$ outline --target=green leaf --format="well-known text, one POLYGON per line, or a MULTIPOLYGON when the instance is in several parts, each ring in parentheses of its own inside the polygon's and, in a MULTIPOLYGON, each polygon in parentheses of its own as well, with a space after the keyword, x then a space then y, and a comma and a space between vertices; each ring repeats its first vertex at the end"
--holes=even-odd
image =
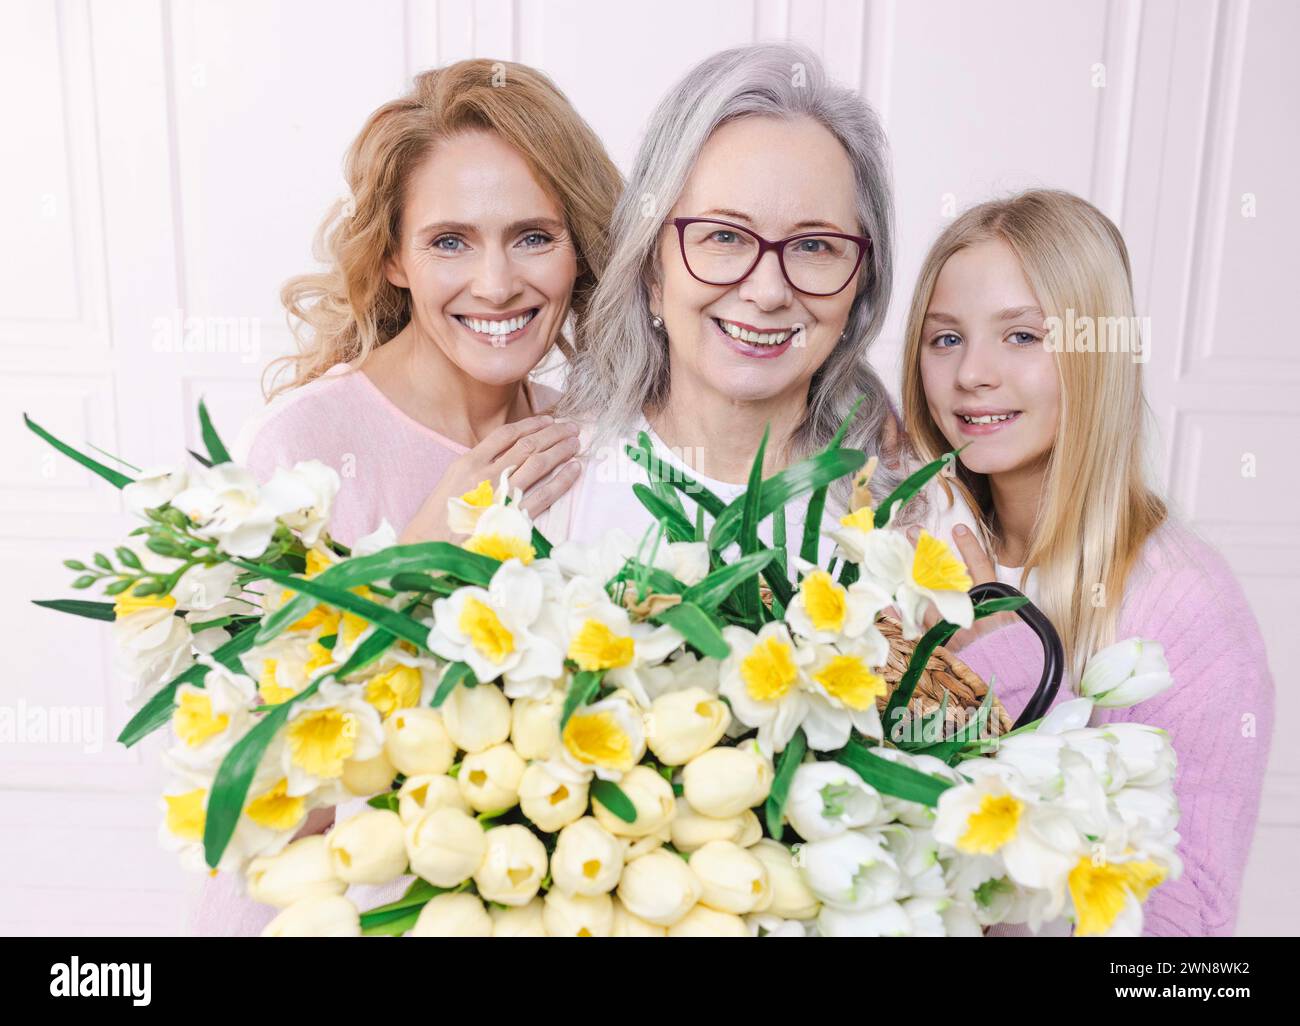
POLYGON ((936 475, 942 471, 950 456, 953 460, 965 447, 957 450, 927 464, 899 484, 881 503, 875 513, 875 524, 877 528, 886 527, 892 516, 892 511, 895 506, 905 504, 936 475))
MULTIPOLYGON (((741 515, 739 542, 742 555, 749 555, 759 550, 758 528, 760 504, 763 490, 763 463, 771 425, 766 425, 749 474, 741 515)), ((757 575, 743 579, 737 589, 737 603, 742 617, 749 623, 756 626, 759 618, 760 598, 757 575)))
POLYGON ((787 562, 787 526, 785 512, 785 507, 778 507, 773 514, 773 540, 772 549, 775 554, 776 571, 784 577, 788 577, 787 562))
POLYGON ((457 661, 449 665, 445 670, 430 704, 432 708, 439 708, 450 695, 457 685, 463 683, 468 687, 475 687, 478 682, 473 670, 465 662, 457 661))
POLYGON ((580 706, 588 704, 592 698, 599 690, 605 671, 579 671, 573 674, 563 704, 559 728, 562 733, 572 715, 580 706))
POLYGON ((217 433, 203 399, 199 399, 198 412, 203 440, 213 465, 217 465, 231 462, 231 457, 224 444, 217 433))
MULTIPOLYGON (((828 490, 828 485, 823 485, 815 490, 810 497, 805 520, 800 554, 803 559, 811 563, 817 563, 819 559, 821 527, 828 490)), ((857 412, 866 396, 860 396, 823 451, 831 451, 840 447, 857 412)))
POLYGON ((709 614, 693 603, 682 602, 661 611, 651 619, 655 622, 670 626, 683 636, 685 640, 705 655, 717 659, 725 659, 730 655, 730 649, 717 624, 709 614))
MULTIPOLYGON (((325 573, 311 579, 300 577, 262 565, 240 560, 231 560, 236 566, 260 572, 268 579, 346 612, 350 612, 427 651, 429 629, 405 614, 356 595, 350 591, 324 583, 325 573)), ((351 562, 338 565, 337 569, 345 569, 351 562)), ((260 639, 265 630, 265 625, 258 635, 260 639)))
POLYGON ((535 527, 532 529, 531 540, 537 558, 545 559, 550 556, 552 549, 552 543, 535 527))
POLYGON ((82 453, 56 438, 33 421, 24 413, 23 418, 27 427, 57 450, 93 472, 117 488, 120 489, 133 482, 132 478, 105 465, 82 453))
POLYGON ((632 486, 634 494, 655 520, 663 523, 672 541, 691 541, 694 537, 694 528, 683 514, 676 511, 658 495, 645 485, 637 483, 632 486))
POLYGON ((633 803, 616 783, 612 781, 595 778, 592 782, 590 788, 591 799, 599 802, 618 818, 627 823, 632 823, 636 821, 636 810, 633 803))
MULTIPOLYGON (((425 542, 390 547, 370 556, 356 557, 331 567, 311 580, 342 589, 368 584, 406 572, 438 572, 450 574, 466 583, 486 587, 500 562, 489 557, 469 552, 447 542, 425 542)), ((258 633, 258 644, 265 644, 287 627, 311 611, 317 603, 304 594, 286 603, 265 619, 258 633)), ((260 574, 263 569, 261 565, 249 567, 260 574)))
POLYGON ((113 622, 116 618, 113 603, 84 600, 66 599, 56 599, 54 600, 33 600, 33 604, 46 608, 65 613, 97 620, 113 622))
MULTIPOLYGON (((175 691, 183 684, 202 686, 209 667, 196 663, 161 687, 132 718, 119 734, 117 741, 125 746, 130 747, 155 730, 169 722, 173 712, 175 691)), ((233 670, 243 672, 238 658, 253 646, 256 631, 250 628, 240 633, 212 652, 212 658, 233 670)))
POLYGON ((72 582, 71 587, 79 590, 91 587, 99 578, 92 574, 79 576, 72 582))
POLYGON ((683 601, 692 603, 709 612, 714 611, 741 582, 751 578, 757 580, 757 575, 778 557, 775 549, 766 549, 742 557, 710 573, 698 583, 687 588, 683 593, 683 601))
POLYGON ((772 838, 780 840, 783 833, 783 814, 794 774, 802 762, 807 749, 806 738, 802 729, 797 729, 781 753, 765 806, 765 818, 769 833, 772 838))
POLYGON ((390 811, 398 812, 399 802, 397 793, 389 791, 372 797, 367 800, 367 805, 374 808, 390 811))
POLYGON ((191 449, 187 449, 188 453, 199 463, 206 468, 211 468, 214 464, 210 459, 191 449))
MULTIPOLYGON (((838 449, 816 454, 779 472, 763 482, 758 510, 759 521, 793 499, 855 471, 865 462, 865 456, 860 450, 838 449)), ((746 496, 739 496, 716 519, 710 534, 709 545, 714 552, 720 551, 737 538, 740 528, 746 496)))
POLYGON ((396 901, 362 913, 360 919, 363 936, 387 936, 400 935, 413 926, 425 904, 438 894, 449 893, 462 889, 437 887, 418 877, 402 897, 396 901))
POLYGON ((846 746, 834 754, 834 760, 852 769, 866 782, 884 794, 933 807, 937 805, 939 796, 952 785, 947 781, 907 766, 887 760, 873 753, 870 749, 856 741, 850 741, 846 746))
POLYGON ((683 470, 673 465, 665 463, 651 454, 649 438, 642 432, 639 437, 644 438, 645 449, 638 448, 629 444, 624 449, 631 460, 643 467, 653 480, 661 481, 673 487, 694 501, 712 516, 717 517, 727 505, 714 493, 683 470), (660 468, 665 466, 669 469, 666 475, 660 468))

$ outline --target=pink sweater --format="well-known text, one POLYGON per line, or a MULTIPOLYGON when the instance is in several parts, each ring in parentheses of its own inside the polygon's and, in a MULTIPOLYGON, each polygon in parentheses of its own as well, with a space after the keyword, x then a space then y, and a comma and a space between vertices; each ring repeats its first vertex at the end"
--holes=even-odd
MULTIPOLYGON (((1144 905, 1144 936, 1231 936, 1236 921, 1243 873, 1257 823, 1261 790, 1270 748, 1274 715, 1274 688, 1259 627, 1244 594, 1222 557, 1185 527, 1169 523, 1154 534, 1129 580, 1116 632, 1117 641, 1136 636, 1161 642, 1175 684, 1164 692, 1129 709, 1095 709, 1091 723, 1134 721, 1165 728, 1178 757, 1174 788, 1180 807, 1178 852, 1185 866, 1182 877, 1159 886, 1144 905)), ((1041 648, 1029 628, 1018 622, 977 640, 959 654, 984 679, 994 679, 995 693, 1015 718, 1036 688, 1042 667, 1041 648)), ((1064 682, 1053 705, 1075 697, 1064 682)))

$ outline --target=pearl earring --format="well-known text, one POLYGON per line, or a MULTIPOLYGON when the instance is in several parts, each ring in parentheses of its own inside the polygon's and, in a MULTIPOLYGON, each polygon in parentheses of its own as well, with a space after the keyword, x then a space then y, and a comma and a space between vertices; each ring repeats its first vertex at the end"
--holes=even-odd
POLYGON ((661 317, 657 316, 652 316, 651 321, 652 326, 657 330, 662 328, 664 323, 661 317))

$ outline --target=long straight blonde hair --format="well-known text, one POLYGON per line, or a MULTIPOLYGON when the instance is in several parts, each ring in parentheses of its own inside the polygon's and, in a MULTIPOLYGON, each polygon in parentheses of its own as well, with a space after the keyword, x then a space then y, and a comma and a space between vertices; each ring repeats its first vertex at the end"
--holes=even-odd
MULTIPOLYGON (((290 278, 280 295, 300 351, 273 362, 267 370, 272 379, 289 371, 269 395, 311 381, 337 363, 350 363, 394 337, 410 320, 410 293, 388 282, 383 264, 398 247, 405 188, 411 175, 439 140, 467 131, 489 130, 520 152, 538 182, 559 204, 578 253, 578 272, 570 305, 575 338, 583 338, 592 295, 607 261, 609 221, 623 181, 597 136, 545 74, 524 65, 476 58, 418 74, 409 93, 374 110, 347 152, 344 169, 352 198, 335 202, 319 229, 312 249, 327 269, 290 278)), ((572 352, 562 336, 556 343, 568 356, 572 352)))
MULTIPOLYGON (((1126 581, 1150 535, 1167 519, 1166 505, 1146 484, 1144 426, 1149 411, 1143 395, 1142 364, 1136 355, 1144 341, 1130 335, 1129 352, 1077 350, 1062 334, 1053 349, 1061 393, 1060 414, 1047 464, 1041 501, 1021 579, 1022 587, 1031 569, 1036 569, 1039 604, 1058 630, 1066 650, 1067 670, 1077 682, 1087 656, 1113 641, 1126 581)), ((1119 230, 1098 208, 1073 194, 1054 190, 1030 190, 1009 198, 982 203, 960 215, 937 239, 924 261, 910 307, 905 334, 903 389, 904 418, 908 434, 923 459, 932 460, 952 448, 930 415, 920 371, 924 321, 939 273, 953 253, 980 242, 1002 240, 1015 252, 1045 317, 1078 324, 1112 325, 1118 317, 1129 327, 1137 325, 1129 256, 1119 230)), ((959 458, 951 482, 974 511, 986 547, 999 534, 987 478, 962 466, 959 458)))

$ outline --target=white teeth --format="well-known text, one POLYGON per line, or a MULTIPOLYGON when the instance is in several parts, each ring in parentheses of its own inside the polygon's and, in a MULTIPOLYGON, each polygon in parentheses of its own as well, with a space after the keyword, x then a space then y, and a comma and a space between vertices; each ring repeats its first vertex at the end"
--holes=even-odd
POLYGON ((533 310, 519 316, 506 320, 486 320, 465 316, 457 315, 457 319, 477 333, 496 336, 509 334, 522 328, 534 317, 537 311, 533 310))
POLYGON ((735 324, 719 319, 716 321, 730 337, 753 344, 766 345, 776 345, 785 342, 792 334, 793 330, 783 330, 771 332, 755 332, 742 328, 735 324))
POLYGON ((973 417, 972 416, 960 415, 965 422, 972 424, 988 424, 1000 422, 1008 420, 1017 415, 1015 413, 1002 415, 984 415, 973 417))

